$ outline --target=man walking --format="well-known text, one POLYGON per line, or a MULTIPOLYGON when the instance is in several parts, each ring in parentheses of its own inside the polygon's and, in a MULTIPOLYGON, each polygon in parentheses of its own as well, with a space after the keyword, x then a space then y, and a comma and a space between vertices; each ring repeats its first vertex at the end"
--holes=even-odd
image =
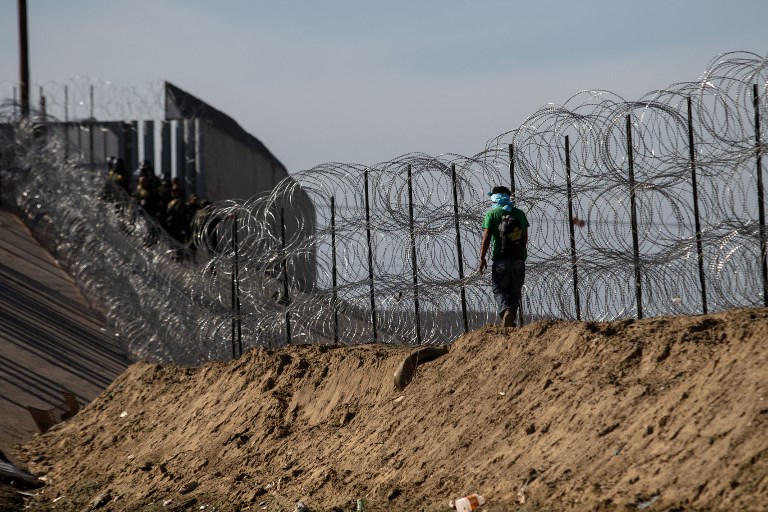
POLYGON ((497 311, 504 327, 515 327, 517 313, 520 303, 525 276, 525 261, 527 257, 528 230, 529 224, 525 213, 513 205, 508 187, 496 186, 488 194, 494 206, 485 213, 482 226, 484 230, 481 243, 479 272, 482 274, 487 267, 486 254, 492 242, 492 289, 497 305, 497 311))

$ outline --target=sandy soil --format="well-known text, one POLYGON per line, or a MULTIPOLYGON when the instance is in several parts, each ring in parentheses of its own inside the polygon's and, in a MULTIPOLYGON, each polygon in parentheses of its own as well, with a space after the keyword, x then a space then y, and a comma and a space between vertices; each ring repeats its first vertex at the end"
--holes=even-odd
POLYGON ((765 511, 768 498, 768 310, 760 308, 689 317, 670 317, 608 323, 538 322, 517 330, 488 326, 457 339, 445 356, 419 366, 414 378, 402 393, 393 386, 393 373, 410 349, 373 345, 350 347, 294 346, 275 351, 255 349, 236 361, 193 368, 136 363, 75 417, 46 435, 35 437, 14 455, 47 483, 27 505, 30 510, 295 510, 299 500, 311 511, 356 510, 359 498, 367 511, 447 511, 449 499, 477 491, 487 499, 484 511, 599 510, 700 511, 706 510, 765 511))

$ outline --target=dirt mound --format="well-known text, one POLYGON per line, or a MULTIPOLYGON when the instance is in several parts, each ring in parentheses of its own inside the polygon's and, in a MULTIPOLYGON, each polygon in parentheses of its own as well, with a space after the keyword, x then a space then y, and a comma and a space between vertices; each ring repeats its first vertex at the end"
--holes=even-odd
POLYGON ((538 322, 517 330, 487 326, 457 340, 446 355, 420 366, 403 393, 394 388, 393 373, 410 350, 376 345, 349 347, 293 346, 277 351, 255 349, 234 362, 209 364, 199 368, 135 364, 72 420, 44 436, 37 436, 18 453, 33 472, 49 483, 30 504, 38 510, 293 510, 300 499, 311 511, 356 509, 357 499, 365 499, 365 510, 448 510, 448 499, 476 491, 487 498, 485 510, 763 510, 768 502, 768 310, 761 308, 690 317, 670 317, 608 323, 538 322))

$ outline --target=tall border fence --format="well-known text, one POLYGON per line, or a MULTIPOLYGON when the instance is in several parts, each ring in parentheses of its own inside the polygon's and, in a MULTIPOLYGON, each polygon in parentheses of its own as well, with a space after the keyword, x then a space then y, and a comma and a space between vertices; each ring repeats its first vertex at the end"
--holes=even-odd
POLYGON ((66 261, 90 296, 97 297, 136 353, 151 359, 190 362, 236 356, 252 346, 279 346, 289 343, 449 343, 462 333, 496 319, 488 275, 477 274, 482 214, 490 207, 485 192, 495 185, 511 186, 516 204, 527 213, 531 225, 522 320, 545 318, 600 320, 679 314, 698 314, 740 307, 768 305, 763 151, 766 147, 768 58, 742 51, 716 57, 698 81, 675 84, 630 102, 606 91, 583 91, 560 106, 550 104, 533 113, 517 128, 492 139, 476 156, 408 154, 374 165, 327 163, 293 175, 269 192, 245 201, 217 202, 197 232, 197 253, 183 262, 168 256, 178 253, 169 239, 145 248, 147 222, 128 197, 107 203, 100 199, 104 177, 68 158, 59 138, 10 121, 10 106, 5 109, 2 180, 4 193, 66 261), (302 208, 308 196, 314 209, 302 208))

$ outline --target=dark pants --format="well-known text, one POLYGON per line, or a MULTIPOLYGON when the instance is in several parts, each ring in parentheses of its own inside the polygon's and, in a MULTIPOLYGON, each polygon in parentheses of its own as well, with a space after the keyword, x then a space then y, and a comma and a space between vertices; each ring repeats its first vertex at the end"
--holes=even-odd
POLYGON ((497 312, 501 316, 505 310, 509 309, 514 318, 517 318, 517 314, 520 303, 522 290, 525 278, 525 262, 521 260, 501 259, 494 259, 492 266, 492 273, 491 277, 492 285, 492 289, 497 305, 497 312))

